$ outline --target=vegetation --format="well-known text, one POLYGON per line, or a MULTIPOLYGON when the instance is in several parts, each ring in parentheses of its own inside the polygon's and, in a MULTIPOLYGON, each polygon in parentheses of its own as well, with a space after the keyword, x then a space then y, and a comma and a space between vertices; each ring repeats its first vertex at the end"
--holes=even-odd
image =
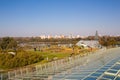
POLYGON ((11 49, 15 51, 17 47, 17 42, 12 38, 8 37, 4 37, 1 41, 0 43, 0 47, 3 53, 4 52, 5 52, 11 49))
POLYGON ((29 51, 29 53, 23 50, 23 48, 17 46, 17 41, 14 39, 10 37, 5 37, 1 39, 0 42, 0 68, 3 68, 1 69, 6 68, 12 68, 21 67, 35 63, 42 61, 44 59, 40 54, 36 53, 30 53, 29 51), (11 52, 15 54, 13 54, 9 53, 11 52))
POLYGON ((114 47, 115 45, 119 45, 120 39, 120 38, 107 36, 104 36, 100 38, 99 41, 100 44, 106 47, 114 47))
MULTIPOLYGON (((99 38, 99 42, 102 46, 109 47, 114 47, 116 45, 120 45, 120 36, 102 36, 100 37, 99 38)), ((85 38, 82 39, 85 40, 94 40, 95 38, 95 36, 89 36, 85 38)))
MULTIPOLYGON (((21 38, 17 38, 5 37, 0 39, 0 68, 3 69, 7 69, 21 67, 29 65, 36 63, 47 62, 66 57, 77 55, 77 54, 84 55, 84 53, 91 51, 91 49, 87 50, 86 50, 81 47, 77 47, 79 46, 72 45, 72 47, 68 47, 58 46, 58 44, 76 44, 79 40, 83 39, 84 40, 94 40, 94 36, 89 36, 85 38, 66 39, 52 39, 54 38, 48 39, 41 39, 37 37, 33 38, 34 37, 29 38, 31 37, 21 38), (39 45, 36 51, 34 49, 34 45, 33 47, 28 44, 26 48, 21 46, 21 47, 17 44, 22 43, 29 43, 34 44, 30 42, 37 42, 48 43, 51 45, 49 46, 42 46, 41 48, 39 45), (12 52, 10 51, 15 52, 15 55, 8 53, 10 52, 12 52)), ((118 44, 120 45, 120 37, 103 36, 98 38, 100 39, 99 40, 100 44, 107 47, 111 46, 113 47, 118 44)))
POLYGON ((25 52, 20 52, 15 55, 11 54, 6 54, 8 53, 2 54, 0 54, 0 68, 5 68, 3 69, 8 68, 12 68, 21 67, 35 63, 42 61, 44 59, 40 54, 36 53, 28 53, 24 51, 25 52))

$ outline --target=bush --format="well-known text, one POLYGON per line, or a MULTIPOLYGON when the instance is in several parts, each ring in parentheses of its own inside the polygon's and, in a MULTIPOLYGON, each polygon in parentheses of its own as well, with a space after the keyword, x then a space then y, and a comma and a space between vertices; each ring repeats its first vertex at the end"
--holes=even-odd
POLYGON ((39 53, 32 53, 22 52, 18 52, 15 56, 11 54, 0 54, 0 67, 3 68, 12 68, 21 67, 35 63, 39 62, 44 59, 43 58, 39 53))

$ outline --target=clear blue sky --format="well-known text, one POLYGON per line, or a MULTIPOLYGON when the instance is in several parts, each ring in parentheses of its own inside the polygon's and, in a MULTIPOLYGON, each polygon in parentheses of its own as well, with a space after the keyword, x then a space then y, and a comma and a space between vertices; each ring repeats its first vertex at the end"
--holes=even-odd
POLYGON ((48 34, 52 35, 59 34, 69 35, 70 34, 74 34, 74 35, 78 34, 82 36, 86 35, 91 35, 95 34, 95 32, 97 29, 99 33, 103 35, 120 35, 120 0, 0 0, 0 37, 7 36, 38 36, 42 34, 48 34))

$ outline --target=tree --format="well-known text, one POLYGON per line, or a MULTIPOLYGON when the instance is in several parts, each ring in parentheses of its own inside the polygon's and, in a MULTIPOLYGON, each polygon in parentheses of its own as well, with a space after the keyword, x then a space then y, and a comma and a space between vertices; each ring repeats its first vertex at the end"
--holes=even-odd
POLYGON ((101 37, 99 41, 101 45, 108 47, 110 46, 114 47, 117 43, 117 41, 114 37, 104 36, 102 37, 101 37))
POLYGON ((11 49, 14 49, 15 50, 17 46, 17 42, 12 38, 8 37, 3 37, 5 38, 2 38, 0 45, 1 48, 3 52, 4 51, 11 49))

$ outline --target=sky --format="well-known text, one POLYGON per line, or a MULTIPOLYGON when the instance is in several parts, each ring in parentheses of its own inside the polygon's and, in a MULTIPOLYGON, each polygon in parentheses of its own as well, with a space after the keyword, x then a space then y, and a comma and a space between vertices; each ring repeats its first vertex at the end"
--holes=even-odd
POLYGON ((120 35, 120 0, 0 0, 0 37, 10 36, 15 37, 24 37, 31 36, 50 35, 68 35, 70 34, 83 36, 94 35, 96 31, 97 30, 100 35, 120 35))

